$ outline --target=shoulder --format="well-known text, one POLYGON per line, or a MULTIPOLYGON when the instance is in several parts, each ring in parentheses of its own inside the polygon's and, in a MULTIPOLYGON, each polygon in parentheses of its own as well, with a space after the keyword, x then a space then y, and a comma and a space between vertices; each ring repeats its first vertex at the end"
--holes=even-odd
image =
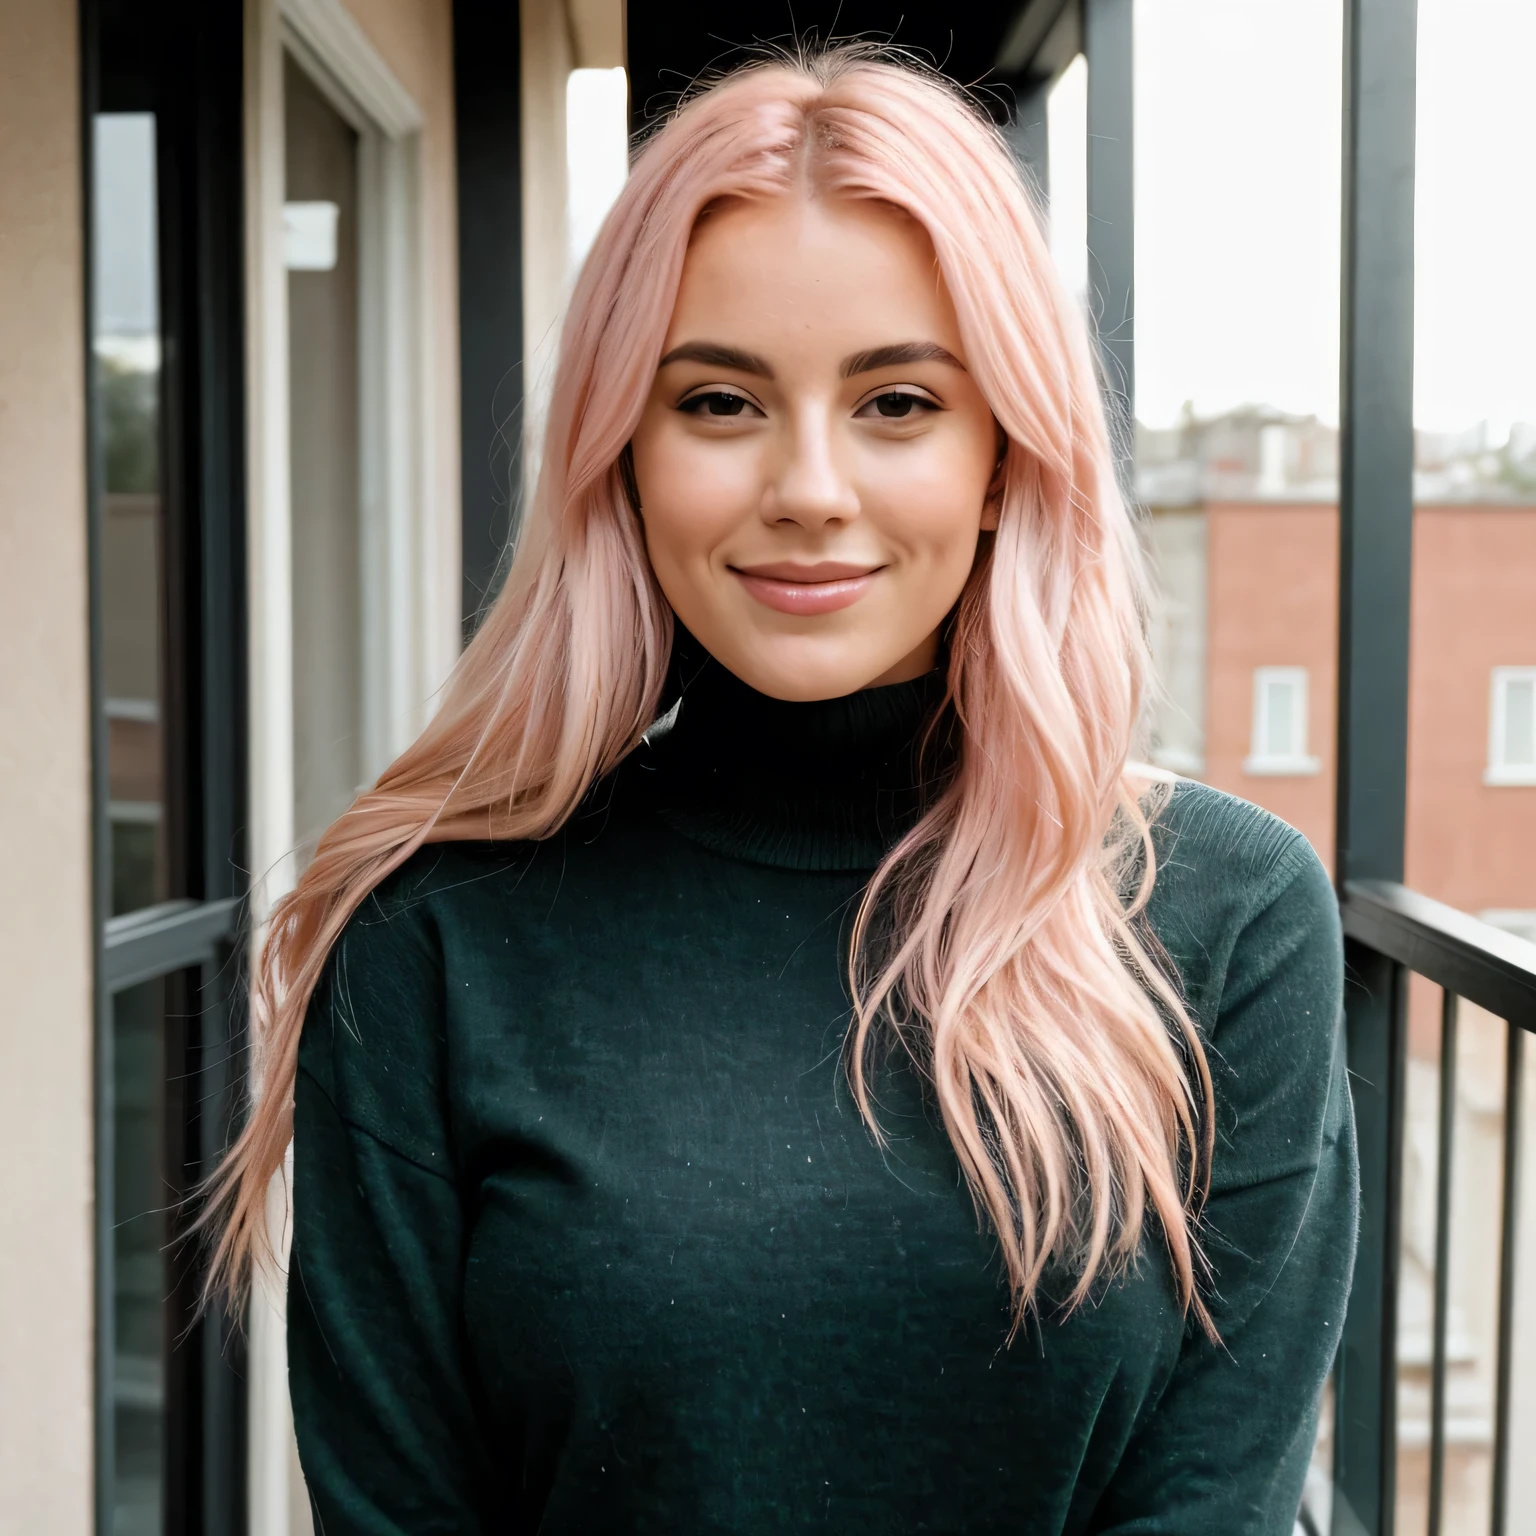
MULTIPOLYGON (((1262 1222, 1277 1232, 1293 1233, 1306 1207, 1342 1253, 1349 1249, 1354 1207, 1351 1174, 1319 1185, 1315 1175, 1328 1156, 1342 1157, 1328 1166, 1344 1170, 1353 1156, 1351 1109, 1345 1075, 1342 938, 1336 898, 1328 875, 1305 837, 1276 817, 1240 799, 1181 780, 1154 827, 1154 845, 1161 861, 1146 915, 1177 968, 1192 1015, 1203 1036, 1214 1089, 1216 1146, 1211 1197, 1264 1186, 1281 1205, 1261 1202, 1262 1222), (1286 1189, 1303 1202, 1302 1213, 1287 1204, 1286 1189)), ((1241 1216, 1228 1205, 1220 1223, 1223 1233, 1206 1233, 1226 1247, 1227 1285, 1232 1284, 1232 1243, 1257 1253, 1266 1237, 1258 1227, 1239 1241, 1241 1216)))
POLYGON ((1177 967, 1192 1006, 1208 1029, 1252 988, 1274 981, 1282 969, 1311 968, 1322 985, 1332 985, 1342 963, 1337 903, 1329 876, 1305 836, 1278 817, 1244 800, 1193 780, 1176 781, 1151 829, 1157 869, 1146 918, 1177 967))
POLYGON ((421 848, 368 892, 354 910, 328 956, 325 976, 333 980, 340 976, 386 987, 421 973, 424 968, 440 968, 445 926, 454 923, 465 900, 459 893, 495 883, 526 860, 525 846, 484 843, 441 843, 421 848))
POLYGON ((1297 829, 1257 805, 1194 780, 1178 779, 1172 785, 1152 827, 1160 874, 1167 873, 1176 884, 1181 874, 1197 877, 1202 885, 1214 879, 1248 890, 1294 877, 1304 864, 1322 868, 1306 838, 1297 829))
POLYGON ((465 921, 465 891, 489 891, 526 861, 525 845, 441 844, 419 850, 363 897, 330 950, 309 1003, 300 1042, 299 1071, 330 1098, 344 1118, 373 1132, 410 1121, 406 1099, 438 1091, 446 1042, 446 976, 451 952, 465 921))

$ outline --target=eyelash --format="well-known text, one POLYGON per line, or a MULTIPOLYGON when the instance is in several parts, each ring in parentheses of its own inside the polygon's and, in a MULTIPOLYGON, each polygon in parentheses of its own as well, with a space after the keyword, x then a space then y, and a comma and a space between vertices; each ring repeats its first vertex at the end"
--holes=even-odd
POLYGON ((676 406, 679 411, 695 415, 707 415, 720 419, 738 419, 748 410, 758 410, 754 403, 743 396, 729 391, 716 389, 702 391, 683 400, 676 406), (703 407, 710 401, 729 401, 743 408, 738 410, 706 411, 703 407))
MULTIPOLYGON (((936 402, 925 396, 900 390, 888 390, 871 397, 860 405, 856 415, 863 415, 869 408, 878 406, 882 401, 898 400, 909 402, 913 410, 928 413, 936 412, 942 408, 936 402)), ((892 415, 877 411, 875 415, 888 420, 909 420, 913 411, 905 411, 898 415, 892 415)))
MULTIPOLYGON (((679 411, 694 415, 706 415, 719 419, 738 419, 748 410, 759 411, 758 407, 744 396, 729 391, 716 389, 704 391, 686 398, 677 405, 679 411), (706 410, 707 402, 728 401, 736 405, 738 409, 706 410)), ((926 413, 942 409, 938 404, 925 396, 898 390, 888 390, 871 397, 862 403, 855 414, 861 416, 872 407, 878 407, 881 401, 909 401, 912 409, 926 413)), ((908 410, 898 413, 876 411, 876 415, 887 420, 909 420, 913 411, 908 410)))

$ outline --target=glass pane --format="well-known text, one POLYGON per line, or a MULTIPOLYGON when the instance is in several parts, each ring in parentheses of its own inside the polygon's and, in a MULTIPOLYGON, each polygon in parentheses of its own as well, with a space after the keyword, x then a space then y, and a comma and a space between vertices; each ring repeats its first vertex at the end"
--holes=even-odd
POLYGON ((1151 719, 1155 761, 1265 806, 1305 832, 1326 862, 1332 859, 1337 593, 1337 446, 1342 0, 1137 0, 1135 11, 1136 482, 1157 582, 1151 637, 1162 690, 1151 719), (1312 681, 1309 687, 1256 675, 1264 668, 1297 668, 1312 681))
POLYGON ((1527 767, 1536 765, 1536 683, 1529 679, 1517 679, 1510 682, 1505 703, 1505 712, 1503 754, 1505 763, 1511 767, 1527 767))
POLYGON ((290 441, 293 601, 293 674, 296 825, 301 839, 317 834, 347 807, 363 775, 363 532, 360 501, 359 359, 358 135, 292 58, 285 60, 285 256, 288 273, 290 441))
POLYGON ((95 312, 93 330, 103 495, 102 618, 113 914, 164 901, 170 893, 166 858, 163 706, 165 582, 164 508, 161 467, 160 345, 154 116, 146 113, 98 114, 94 124, 95 312))
POLYGON ((1270 734, 1267 749, 1272 756, 1286 758, 1297 755, 1297 745, 1293 738, 1294 683, 1287 679, 1270 682, 1269 719, 1270 734))
POLYGON ((123 991, 112 1000, 114 1158, 112 1232, 114 1354, 112 1364, 115 1467, 112 1536, 160 1536, 162 1517, 165 1450, 168 1267, 164 1250, 169 1233, 167 1207, 173 1197, 167 1177, 165 1023, 167 982, 163 977, 123 991))

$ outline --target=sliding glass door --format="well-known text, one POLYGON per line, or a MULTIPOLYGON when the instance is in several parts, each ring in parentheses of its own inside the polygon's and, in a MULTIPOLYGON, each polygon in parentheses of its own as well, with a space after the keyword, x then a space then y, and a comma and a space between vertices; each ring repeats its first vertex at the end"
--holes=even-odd
POLYGON ((184 1240, 191 1196, 213 1165, 231 1127, 241 1060, 237 946, 244 872, 243 468, 241 446, 240 22, 238 8, 94 2, 82 11, 87 194, 93 682, 97 903, 97 1529, 101 1536, 186 1536, 243 1529, 242 1404, 237 1340, 220 1315, 198 1316, 198 1251, 184 1240))

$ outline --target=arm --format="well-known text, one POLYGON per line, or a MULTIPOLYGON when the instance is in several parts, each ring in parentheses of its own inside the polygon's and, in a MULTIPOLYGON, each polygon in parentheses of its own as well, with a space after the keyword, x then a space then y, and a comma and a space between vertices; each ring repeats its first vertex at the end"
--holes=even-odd
POLYGON ((1261 890, 1231 952, 1208 1050, 1218 1095, 1217 1149, 1201 1241, 1214 1273, 1204 1290, 1222 1341, 1217 1347, 1191 1326, 1167 1388, 1136 1433, 1097 1509, 1092 1529, 1107 1536, 1291 1536, 1316 1429, 1319 1398, 1338 1346, 1353 1264, 1358 1196, 1353 1122, 1343 1059, 1341 945, 1335 896, 1316 858, 1299 837, 1261 890))
POLYGON ((290 1384, 300 1455, 319 1529, 329 1536, 472 1536, 483 1529, 489 1477, 467 1372, 459 1309, 466 1233, 442 1109, 442 967, 434 936, 421 906, 377 896, 365 902, 338 944, 312 1002, 302 1038, 295 1113, 294 1237, 289 1276, 288 1333, 290 1384))

